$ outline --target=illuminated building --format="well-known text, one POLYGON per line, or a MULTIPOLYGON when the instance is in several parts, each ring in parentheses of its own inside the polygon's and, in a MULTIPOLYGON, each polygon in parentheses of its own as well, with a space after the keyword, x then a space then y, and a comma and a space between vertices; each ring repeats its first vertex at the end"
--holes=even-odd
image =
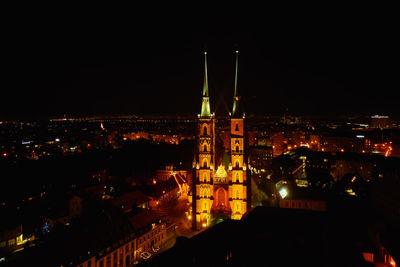
POLYGON ((273 156, 277 156, 281 155, 284 151, 284 132, 276 132, 271 135, 271 140, 273 151, 273 156))
POLYGON ((310 144, 309 142, 310 148, 311 150, 320 151, 321 147, 320 149, 320 136, 318 135, 310 135, 310 139, 309 137, 310 142, 310 144))
POLYGON ((343 136, 329 135, 321 137, 321 150, 325 152, 343 152, 364 153, 361 151, 367 151, 368 147, 368 140, 363 135, 343 136))
POLYGON ((272 163, 273 155, 272 147, 266 146, 249 146, 249 162, 252 173, 258 173, 258 174, 262 173, 266 174, 266 170, 270 168, 272 163))
POLYGON ((390 118, 387 116, 373 115, 375 116, 371 116, 371 121, 370 128, 376 128, 385 129, 392 128, 393 124, 390 118))
POLYGON ((0 253, 8 252, 12 252, 21 249, 23 244, 27 241, 23 239, 23 231, 22 224, 18 224, 20 225, 6 225, 6 227, 3 225, 0 226, 4 227, 0 232, 0 253))
POLYGON ((139 257, 142 252, 147 251, 151 251, 155 246, 159 246, 166 241, 167 236, 166 229, 166 223, 160 219, 159 215, 155 212, 150 210, 144 210, 141 212, 131 217, 130 216, 130 221, 134 228, 136 233, 138 233, 136 239, 136 243, 134 255, 135 258, 139 257))
POLYGON ((238 51, 236 51, 236 61, 233 106, 230 121, 229 161, 228 167, 221 164, 217 169, 215 155, 215 115, 211 113, 208 88, 208 81, 206 57, 206 52, 204 53, 205 57, 205 66, 202 103, 201 112, 198 116, 197 152, 195 165, 196 171, 196 176, 194 180, 193 209, 193 228, 200 229, 209 226, 212 220, 218 217, 226 218, 239 219, 246 213, 248 205, 247 198, 247 159, 245 155, 245 144, 244 113, 240 111, 239 98, 237 90, 238 51))

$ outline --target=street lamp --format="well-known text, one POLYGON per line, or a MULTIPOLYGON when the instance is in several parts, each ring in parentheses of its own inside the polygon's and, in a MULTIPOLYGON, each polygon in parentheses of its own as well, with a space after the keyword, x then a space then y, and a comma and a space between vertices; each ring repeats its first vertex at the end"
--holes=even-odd
POLYGON ((282 187, 279 191, 279 193, 283 200, 288 194, 288 192, 286 188, 284 187, 282 187))

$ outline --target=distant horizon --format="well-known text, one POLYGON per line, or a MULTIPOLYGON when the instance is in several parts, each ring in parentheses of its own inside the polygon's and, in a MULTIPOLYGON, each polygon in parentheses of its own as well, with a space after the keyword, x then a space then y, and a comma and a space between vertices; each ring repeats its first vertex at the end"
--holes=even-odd
MULTIPOLYGON (((0 121, 4 122, 9 121, 29 121, 52 120, 62 120, 63 118, 70 119, 79 119, 92 118, 101 119, 124 118, 132 117, 132 120, 134 117, 141 118, 176 118, 193 119, 197 119, 197 114, 167 114, 125 113, 114 114, 100 113, 92 114, 72 114, 54 115, 42 116, 34 118, 23 117, 13 118, 0 118, 0 121)), ((285 113, 255 114, 249 114, 245 112, 246 119, 257 118, 270 117, 275 119, 284 117, 286 115, 293 117, 297 117, 309 119, 343 120, 350 119, 371 119, 372 117, 377 115, 382 116, 387 116, 395 122, 400 120, 400 115, 395 115, 383 113, 379 114, 355 114, 357 113, 351 114, 348 113, 344 114, 307 114, 285 113)), ((230 117, 226 114, 220 114, 222 115, 215 114, 216 117, 230 117)))

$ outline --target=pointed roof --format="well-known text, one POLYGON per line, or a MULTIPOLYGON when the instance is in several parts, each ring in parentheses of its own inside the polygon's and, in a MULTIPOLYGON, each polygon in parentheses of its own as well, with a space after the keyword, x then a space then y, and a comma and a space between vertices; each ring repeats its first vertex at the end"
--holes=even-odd
POLYGON ((228 175, 223 165, 221 165, 223 164, 219 165, 217 170, 214 175, 215 178, 227 178, 228 176, 228 175))
POLYGON ((237 87, 238 69, 238 55, 239 51, 237 49, 236 52, 236 58, 235 73, 234 92, 233 101, 233 105, 231 117, 234 118, 242 118, 243 114, 243 113, 240 108, 239 102, 240 98, 238 95, 237 91, 237 87))
POLYGON ((211 115, 209 97, 208 88, 208 84, 207 65, 207 53, 206 51, 204 52, 205 58, 205 69, 204 74, 203 93, 202 104, 200 117, 210 117, 211 115))
POLYGON ((207 53, 206 51, 204 52, 205 58, 205 66, 204 75, 203 92, 203 97, 207 97, 209 96, 208 93, 208 82, 207 65, 207 53))

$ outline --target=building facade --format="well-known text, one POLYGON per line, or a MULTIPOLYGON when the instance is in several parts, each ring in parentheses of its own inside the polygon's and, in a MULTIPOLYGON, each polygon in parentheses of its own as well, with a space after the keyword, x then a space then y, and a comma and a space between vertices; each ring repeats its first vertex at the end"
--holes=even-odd
POLYGON ((239 106, 239 97, 237 93, 238 50, 236 53, 235 84, 234 92, 232 113, 230 115, 230 139, 229 146, 222 159, 217 162, 223 162, 218 166, 216 166, 215 139, 216 139, 215 126, 215 115, 211 113, 209 93, 208 92, 208 81, 206 51, 205 54, 205 68, 204 75, 203 94, 201 112, 198 116, 197 145, 195 160, 196 176, 193 180, 193 198, 192 203, 193 221, 193 228, 198 229, 207 227, 214 219, 221 218, 229 218, 239 220, 246 212, 248 208, 247 193, 248 195, 247 162, 245 136, 244 113, 241 112, 239 106))

